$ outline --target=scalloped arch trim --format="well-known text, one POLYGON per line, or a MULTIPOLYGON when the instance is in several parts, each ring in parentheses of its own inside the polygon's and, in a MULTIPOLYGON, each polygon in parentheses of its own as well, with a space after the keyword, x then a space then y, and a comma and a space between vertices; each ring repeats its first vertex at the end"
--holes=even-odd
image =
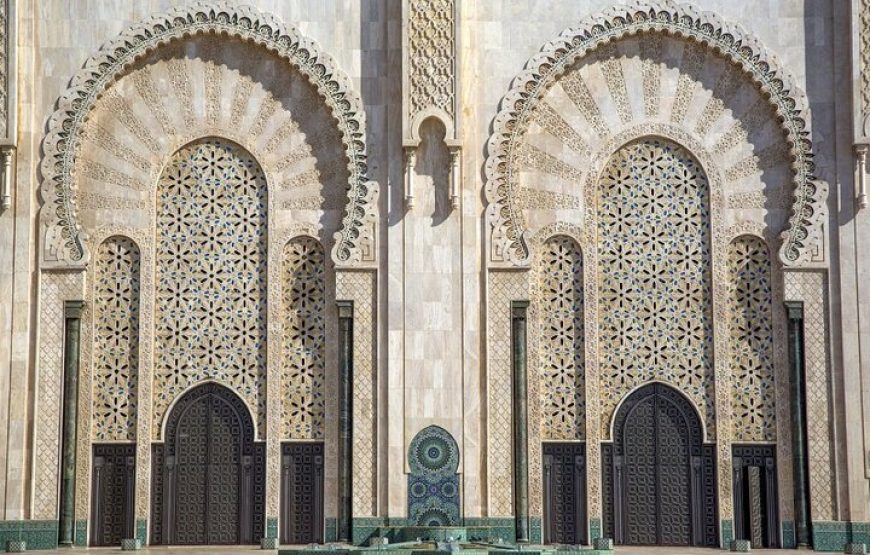
POLYGON ((794 200, 787 226, 781 236, 780 258, 785 265, 797 265, 807 260, 814 245, 820 240, 820 223, 825 214, 827 186, 815 178, 808 104, 805 96, 776 58, 754 37, 737 25, 725 23, 718 15, 666 0, 652 1, 640 0, 626 6, 615 6, 586 20, 578 26, 568 28, 528 61, 523 71, 513 80, 510 91, 502 99, 488 144, 488 157, 485 165, 488 218, 492 226, 492 237, 508 262, 521 267, 529 263, 528 230, 524 229, 515 201, 515 176, 511 174, 510 160, 533 108, 552 84, 576 61, 608 43, 642 32, 657 32, 680 36, 710 48, 743 69, 769 101, 776 112, 788 142, 793 174, 794 200))
POLYGON ((224 34, 249 41, 283 58, 309 79, 332 112, 342 136, 350 176, 345 213, 333 247, 333 259, 340 264, 353 264, 362 260, 361 245, 372 228, 370 221, 374 218, 376 185, 366 179, 367 168, 364 112, 360 98, 354 91, 350 79, 338 69, 333 59, 321 51, 318 44, 276 18, 249 6, 236 6, 220 1, 176 8, 166 13, 153 16, 131 27, 105 44, 86 62, 57 103, 58 108, 49 119, 47 133, 43 141, 44 154, 40 167, 44 177, 39 190, 44 203, 41 213, 42 265, 56 267, 83 267, 88 259, 85 233, 77 219, 72 176, 84 123, 100 95, 137 60, 169 42, 190 36, 208 33, 224 34))

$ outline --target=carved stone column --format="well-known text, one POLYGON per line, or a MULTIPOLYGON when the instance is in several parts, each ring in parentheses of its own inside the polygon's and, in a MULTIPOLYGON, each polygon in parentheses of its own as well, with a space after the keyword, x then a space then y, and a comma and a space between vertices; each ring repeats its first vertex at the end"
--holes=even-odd
POLYGON ((512 331, 511 335, 513 380, 514 476, 514 503, 516 527, 516 542, 521 543, 529 543, 528 486, 528 411, 527 388, 527 319, 528 301, 518 301, 511 304, 511 321, 512 331))
POLYGON ((809 546, 811 537, 809 518, 808 491, 808 471, 806 449, 806 412, 804 392, 804 328, 803 324, 804 314, 802 302, 786 302, 788 321, 788 338, 790 371, 790 399, 792 423, 792 444, 796 539, 798 546, 809 546))
POLYGON ((72 547, 75 540, 75 526, 74 522, 76 458, 78 399, 78 385, 81 319, 83 301, 66 301, 64 307, 64 374, 61 471, 59 523, 59 545, 72 547))
POLYGON ((7 210, 12 206, 13 174, 13 159, 15 148, 11 146, 0 147, 0 212, 7 210))
POLYGON ((351 390, 353 367, 353 303, 348 301, 338 301, 339 340, 339 388, 338 392, 339 412, 338 480, 339 504, 338 509, 337 538, 339 542, 349 543, 351 539, 351 499, 352 493, 351 482, 352 438, 352 397, 351 390))

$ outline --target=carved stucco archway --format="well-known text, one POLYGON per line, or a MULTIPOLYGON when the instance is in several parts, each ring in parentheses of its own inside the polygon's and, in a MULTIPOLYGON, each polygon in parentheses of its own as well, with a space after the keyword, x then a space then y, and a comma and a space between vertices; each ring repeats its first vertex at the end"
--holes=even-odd
POLYGON ((485 165, 488 218, 492 226, 492 248, 508 266, 527 266, 530 260, 529 235, 533 230, 527 226, 517 199, 517 178, 512 167, 520 139, 528 127, 530 115, 547 92, 575 63, 624 39, 643 32, 677 37, 716 53, 744 72, 767 102, 779 121, 787 146, 794 190, 790 216, 781 237, 780 258, 785 265, 798 265, 807 261, 813 246, 821 242, 820 227, 826 212, 827 185, 815 178, 808 103, 804 94, 774 56, 756 39, 739 26, 727 23, 716 15, 666 0, 651 2, 640 0, 628 6, 616 6, 566 30, 527 62, 525 69, 514 80, 510 90, 502 100, 488 144, 488 158, 485 165))
POLYGON ((377 188, 375 183, 367 181, 365 118, 361 101, 348 78, 329 55, 322 52, 318 44, 276 18, 248 6, 233 6, 221 1, 177 8, 134 25, 106 44, 88 60, 58 101, 58 108, 49 120, 47 133, 43 142, 44 156, 41 163, 42 180, 40 192, 44 204, 40 214, 41 222, 42 267, 78 269, 86 266, 89 256, 86 240, 87 234, 78 218, 73 177, 84 124, 100 96, 138 60, 172 41, 209 34, 225 35, 248 41, 283 59, 303 74, 314 86, 335 119, 344 147, 349 175, 347 200, 340 228, 336 233, 332 256, 337 265, 370 265, 374 260, 374 237, 377 188))

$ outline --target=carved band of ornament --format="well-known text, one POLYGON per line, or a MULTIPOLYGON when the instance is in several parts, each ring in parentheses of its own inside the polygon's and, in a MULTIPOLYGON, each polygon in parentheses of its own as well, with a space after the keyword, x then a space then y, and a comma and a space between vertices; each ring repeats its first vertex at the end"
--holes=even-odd
POLYGON ((725 23, 717 15, 665 0, 655 2, 636 1, 628 6, 616 6, 587 20, 579 26, 567 29, 528 61, 524 70, 513 82, 511 89, 502 100, 500 110, 494 121, 494 131, 488 142, 488 158, 485 166, 487 199, 490 204, 488 214, 494 229, 493 238, 504 243, 493 250, 503 252, 507 261, 515 265, 528 265, 530 255, 520 207, 515 198, 516 176, 512 174, 511 162, 515 157, 530 114, 552 84, 579 59, 609 43, 640 32, 666 33, 683 37, 711 48, 746 72, 775 109, 789 145, 789 155, 794 176, 794 203, 780 252, 783 263, 793 265, 806 261, 819 237, 819 225, 823 217, 827 186, 815 179, 808 102, 791 77, 757 39, 738 26, 725 23))
POLYGON ((87 61, 84 67, 74 78, 70 87, 58 101, 58 108, 49 121, 49 129, 43 142, 45 155, 40 163, 44 178, 40 190, 45 206, 41 216, 49 224, 61 229, 48 231, 53 237, 62 237, 56 260, 45 259, 48 263, 63 266, 80 266, 86 263, 88 255, 85 244, 85 233, 78 222, 76 205, 72 189, 72 177, 84 124, 98 97, 137 60, 171 41, 207 33, 223 34, 250 41, 283 58, 304 74, 313 84, 332 112, 342 136, 350 177, 346 210, 340 230, 336 234, 333 255, 337 262, 352 263, 360 261, 362 245, 368 239, 366 222, 374 217, 376 185, 366 180, 367 169, 364 114, 360 100, 347 76, 340 71, 331 57, 321 51, 319 45, 269 14, 263 13, 250 6, 234 6, 221 1, 176 8, 164 14, 154 16, 128 29, 105 45, 87 61))

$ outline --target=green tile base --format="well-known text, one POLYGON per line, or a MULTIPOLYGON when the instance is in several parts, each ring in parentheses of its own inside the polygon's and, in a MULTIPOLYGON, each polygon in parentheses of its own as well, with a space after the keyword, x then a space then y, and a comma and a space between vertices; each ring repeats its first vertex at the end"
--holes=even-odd
POLYGON ((54 520, 38 521, 40 520, 22 521, 0 521, 0 551, 5 552, 9 541, 25 541, 28 550, 41 550, 56 549, 58 544, 58 522, 54 520))
POLYGON ((590 539, 593 540, 596 538, 600 538, 602 534, 601 527, 601 522, 599 518, 593 518, 589 520, 590 539))
POLYGON ((797 546, 795 529, 793 521, 783 521, 781 525, 782 529, 782 547, 786 549, 793 549, 797 546))
POLYGON ((87 547, 87 528, 88 524, 86 520, 76 520, 75 523, 74 544, 78 547, 87 547))
POLYGON ((734 538, 733 533, 733 524, 732 520, 728 519, 723 519, 720 523, 721 537, 722 544, 726 549, 730 544, 734 538))
POLYGON ((137 519, 135 525, 135 538, 140 539, 143 545, 147 545, 148 535, 148 523, 147 519, 137 519))
POLYGON ((870 523, 860 522, 848 522, 814 521, 812 525, 812 539, 813 547, 816 551, 831 552, 843 552, 848 543, 870 543, 870 523))
POLYGON ((266 522, 265 530, 266 538, 278 538, 278 517, 267 517, 266 522))

